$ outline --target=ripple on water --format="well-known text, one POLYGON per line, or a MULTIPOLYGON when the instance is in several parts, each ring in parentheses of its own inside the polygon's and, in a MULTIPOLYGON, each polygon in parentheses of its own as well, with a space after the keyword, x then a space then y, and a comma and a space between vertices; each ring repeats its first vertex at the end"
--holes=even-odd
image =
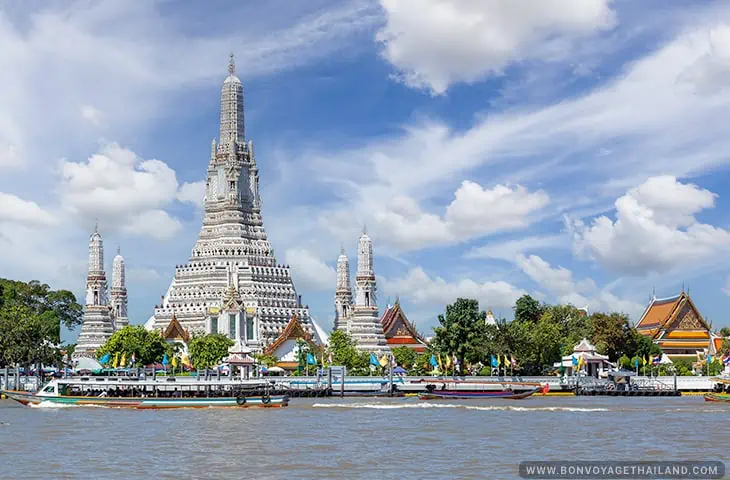
POLYGON ((78 408, 56 409, 11 408, 11 404, 0 401, 0 423, 3 427, 3 454, 13 462, 0 462, 0 478, 142 478, 153 472, 157 478, 224 478, 228 477, 283 478, 360 478, 399 479, 426 476, 433 478, 516 478, 519 461, 554 459, 566 454, 564 441, 579 438, 580 448, 570 450, 571 458, 615 458, 662 459, 689 458, 723 459, 730 434, 716 425, 726 418, 730 406, 707 406, 700 397, 643 399, 563 397, 537 397, 518 402, 499 401, 425 402, 414 399, 293 399, 290 408, 271 410, 214 410, 146 411, 78 408), (707 432, 712 432, 712 442, 707 442, 707 432))

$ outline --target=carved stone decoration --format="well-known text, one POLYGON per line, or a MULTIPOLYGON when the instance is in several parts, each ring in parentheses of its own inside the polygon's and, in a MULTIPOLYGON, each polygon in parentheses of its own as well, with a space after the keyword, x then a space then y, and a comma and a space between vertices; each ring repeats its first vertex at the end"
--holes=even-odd
POLYGON ((207 182, 209 189, 204 206, 204 217, 199 236, 187 264, 177 269, 162 305, 157 308, 146 326, 159 330, 167 326, 175 309, 182 327, 190 332, 199 332, 206 321, 206 311, 210 308, 227 308, 240 309, 245 304, 254 305, 254 313, 246 314, 255 319, 256 334, 254 340, 242 339, 242 343, 257 351, 268 341, 275 339, 277 328, 289 321, 291 312, 295 312, 304 329, 309 329, 311 320, 308 308, 301 306, 288 267, 279 267, 264 228, 258 196, 247 193, 259 183, 252 142, 245 139, 243 90, 240 80, 235 74, 235 63, 231 61, 229 75, 225 78, 221 91, 221 116, 219 138, 214 157, 207 169, 207 182), (180 312, 192 301, 201 306, 183 317, 180 312), (263 308, 274 303, 278 305, 277 309, 263 308), (274 276, 273 268, 280 270, 274 276))

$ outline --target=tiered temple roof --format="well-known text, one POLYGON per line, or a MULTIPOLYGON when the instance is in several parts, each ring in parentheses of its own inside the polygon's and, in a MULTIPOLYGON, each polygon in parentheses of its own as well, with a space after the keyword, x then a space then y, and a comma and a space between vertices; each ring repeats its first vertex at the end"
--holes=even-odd
POLYGON ((697 351, 709 349, 711 336, 710 327, 701 315, 688 294, 683 291, 678 295, 662 299, 653 298, 636 326, 638 332, 650 338, 659 345, 663 352, 670 356, 695 356, 697 351))
POLYGON ((311 350, 316 350, 320 348, 314 336, 303 327, 296 315, 292 315, 291 319, 278 337, 271 343, 264 348, 264 355, 272 355, 278 358, 277 366, 287 369, 295 369, 298 365, 297 348, 296 350, 297 340, 304 340, 309 346, 311 350))
POLYGON ((412 323, 407 318, 403 311, 398 299, 396 299, 395 303, 387 308, 380 319, 388 345, 392 348, 405 346, 419 352, 425 352, 427 344, 425 340, 412 323))
POLYGON ((186 344, 190 341, 191 337, 188 331, 183 328, 181 324, 177 319, 174 313, 172 319, 164 330, 162 334, 163 338, 168 341, 180 341, 186 344))

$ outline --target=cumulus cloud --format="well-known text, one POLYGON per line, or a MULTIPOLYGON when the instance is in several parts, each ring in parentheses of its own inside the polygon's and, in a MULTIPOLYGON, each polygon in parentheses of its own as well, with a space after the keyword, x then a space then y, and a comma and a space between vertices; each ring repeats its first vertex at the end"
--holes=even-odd
POLYGON ((707 260, 730 246, 730 234, 727 230, 698 222, 694 215, 703 210, 714 206, 715 194, 692 184, 683 184, 671 176, 651 177, 640 186, 630 190, 615 201, 616 217, 615 221, 605 216, 597 217, 589 226, 580 221, 568 222, 568 227, 572 230, 574 251, 579 255, 594 258, 610 270, 630 274, 645 274, 651 272, 665 272, 681 264, 707 260))
POLYGON ((383 233, 378 237, 403 250, 412 250, 428 246, 454 243, 502 231, 522 228, 530 224, 530 215, 545 206, 549 200, 548 196, 544 191, 530 192, 522 186, 497 185, 490 189, 470 181, 464 181, 454 194, 454 199, 447 207, 443 217, 438 215, 422 211, 416 201, 409 197, 398 196, 382 210, 374 212, 374 226, 376 233, 383 233))
POLYGON ((571 42, 596 32, 614 27, 616 17, 610 6, 610 0, 547 0, 536 2, 528 0, 379 0, 386 14, 386 22, 375 38, 383 45, 382 56, 396 67, 403 82, 412 87, 427 88, 438 95, 444 93, 451 84, 458 82, 474 82, 493 74, 500 74, 510 64, 529 59, 543 59, 551 57, 569 55, 571 42))
POLYGON ((147 210, 140 213, 129 216, 119 227, 122 232, 132 235, 150 237, 159 240, 169 240, 182 230, 182 224, 178 219, 171 217, 168 213, 163 210, 147 210))
POLYGON ((183 183, 180 187, 177 194, 177 199, 184 203, 189 203, 202 208, 204 203, 203 199, 205 195, 205 181, 197 181, 199 182, 183 183))
POLYGON ((291 269, 293 279, 297 288, 309 291, 334 291, 336 279, 336 274, 335 269, 328 265, 315 255, 307 250, 298 248, 290 248, 285 251, 285 263, 289 265, 291 269))
POLYGON ((442 305, 452 303, 458 298, 470 298, 479 300, 482 309, 493 308, 510 308, 519 297, 526 292, 504 281, 490 281, 481 283, 467 278, 453 282, 449 282, 437 276, 432 278, 420 266, 409 270, 405 277, 394 279, 381 279, 385 291, 394 295, 401 294, 407 297, 410 302, 420 305, 442 305))
POLYGON ((0 222, 8 222, 30 226, 50 226, 58 223, 57 218, 34 202, 24 200, 14 195, 0 192, 0 222))
POLYGON ((699 58, 682 72, 678 79, 684 82, 688 82, 696 87, 697 91, 703 93, 715 93, 726 89, 730 80, 730 25, 723 23, 708 31, 707 40, 707 53, 699 58))
POLYGON ((525 256, 519 254, 517 264, 525 274, 541 287, 545 289, 556 298, 559 303, 571 304, 577 307, 586 307, 591 311, 614 311, 626 313, 632 318, 637 318, 643 311, 643 306, 637 302, 620 298, 607 289, 598 290, 594 281, 589 278, 578 280, 573 279, 573 272, 566 268, 560 266, 554 267, 548 262, 536 255, 525 256))
POLYGON ((564 235, 537 235, 491 243, 478 247, 473 248, 465 253, 464 257, 471 259, 497 259, 512 262, 516 261, 519 255, 528 252, 539 250, 548 250, 562 248, 569 248, 571 240, 564 235))

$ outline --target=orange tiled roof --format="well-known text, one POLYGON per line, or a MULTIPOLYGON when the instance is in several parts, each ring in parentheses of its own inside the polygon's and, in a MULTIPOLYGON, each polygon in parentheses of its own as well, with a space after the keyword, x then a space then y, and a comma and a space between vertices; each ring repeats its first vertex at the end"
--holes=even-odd
POLYGON ((663 326, 679 304, 683 294, 677 296, 664 299, 654 299, 647 308, 637 325, 637 329, 641 330, 649 328, 653 328, 663 326))
MULTIPOLYGON (((381 318, 381 322, 385 336, 389 343, 403 343, 401 342, 396 342, 395 339, 398 329, 398 325, 402 322, 409 335, 412 340, 408 343, 426 345, 425 341, 415 327, 407 318, 400 305, 397 299, 395 303, 392 307, 385 310, 381 318), (401 322, 398 321, 400 318, 401 322)), ((402 335, 398 335, 399 338, 409 338, 402 335)))
POLYGON ((305 331, 298 320, 297 315, 293 313, 292 317, 277 339, 266 347, 264 350, 264 355, 271 355, 287 340, 293 338, 300 338, 304 340, 309 344, 313 344, 312 335, 305 331))
POLYGON ((177 319, 174 312, 172 318, 165 330, 163 334, 163 339, 170 340, 181 339, 187 344, 190 340, 190 334, 185 330, 177 319))

